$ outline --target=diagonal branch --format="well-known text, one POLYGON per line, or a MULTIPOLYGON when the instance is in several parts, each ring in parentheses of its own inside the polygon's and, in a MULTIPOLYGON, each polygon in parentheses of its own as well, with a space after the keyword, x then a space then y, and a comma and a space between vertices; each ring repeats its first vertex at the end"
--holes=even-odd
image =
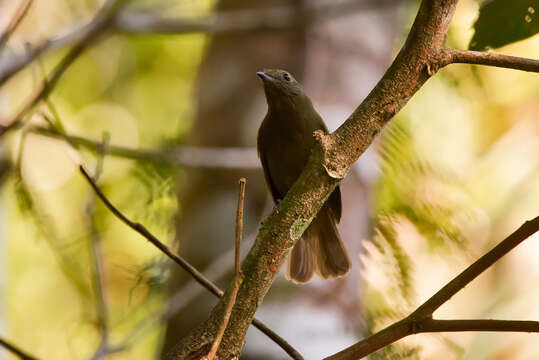
MULTIPOLYGON (((91 177, 81 165, 79 169, 96 194, 105 205, 118 219, 144 237, 171 259, 185 270, 198 282, 214 295, 218 297, 223 297, 224 292, 209 280, 201 273, 189 263, 163 243, 156 238, 153 234, 148 231, 144 225, 134 222, 129 219, 113 205, 97 186, 91 177)), ((299 360, 304 359, 291 345, 257 319, 253 319, 252 324, 275 342, 294 359, 299 360)))
POLYGON ((435 332, 478 331, 502 331, 525 332, 539 332, 539 322, 533 321, 487 320, 440 320, 432 319, 433 312, 446 302, 455 294, 463 288, 498 260, 519 244, 539 230, 539 216, 526 222, 518 229, 499 244, 468 267, 406 318, 397 322, 338 353, 325 359, 330 360, 346 360, 359 359, 372 353, 398 340, 410 335, 418 333, 435 332))
POLYGON ((539 72, 539 60, 505 55, 489 52, 483 52, 466 50, 446 49, 444 56, 446 64, 455 63, 477 64, 526 71, 533 72, 539 72))
MULTIPOLYGON (((23 116, 42 99, 48 96, 57 83, 68 68, 88 46, 90 46, 97 38, 108 26, 111 22, 118 9, 125 0, 108 0, 106 3, 95 17, 88 29, 79 40, 62 59, 52 72, 51 76, 42 83, 26 101, 24 105, 12 118, 7 121, 5 126, 0 125, 0 137, 8 131, 20 125, 23 116)), ((5 80, 0 73, 0 85, 5 80)))
POLYGON ((48 40, 41 44, 32 48, 23 55, 8 59, 0 63, 0 85, 4 84, 10 78, 40 56, 42 54, 48 50, 50 50, 72 44, 74 48, 82 47, 83 48, 90 44, 96 37, 108 29, 113 22, 113 18, 121 8, 125 0, 107 0, 92 20, 86 25, 62 37, 52 40, 48 40))
POLYGON ((22 20, 28 11, 33 0, 22 0, 19 6, 16 10, 14 15, 0 36, 0 51, 3 48, 22 20))
POLYGON ((507 238, 480 258, 452 280, 422 305, 412 314, 413 317, 418 318, 429 316, 449 299, 510 251, 530 236, 539 230, 539 216, 526 222, 507 238))
POLYGON ((37 358, 29 354, 18 347, 2 338, 0 338, 0 346, 4 348, 20 358, 20 359, 25 360, 37 360, 37 358))

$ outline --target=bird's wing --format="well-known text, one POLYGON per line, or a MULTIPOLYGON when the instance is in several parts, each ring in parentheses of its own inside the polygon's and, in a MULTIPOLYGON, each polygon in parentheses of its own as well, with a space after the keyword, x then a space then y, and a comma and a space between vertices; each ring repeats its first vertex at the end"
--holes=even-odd
POLYGON ((270 175, 268 163, 266 157, 264 153, 259 151, 258 153, 263 169, 265 179, 267 184, 270 189, 273 198, 275 202, 276 202, 283 199, 283 195, 279 193, 275 184, 270 175))
MULTIPOLYGON (((340 186, 337 186, 330 196, 326 203, 332 211, 334 216, 337 223, 340 221, 342 212, 342 206, 341 197, 340 186)), ((316 117, 314 122, 318 128, 322 130, 328 135, 329 131, 323 120, 319 114, 315 112, 316 117)))

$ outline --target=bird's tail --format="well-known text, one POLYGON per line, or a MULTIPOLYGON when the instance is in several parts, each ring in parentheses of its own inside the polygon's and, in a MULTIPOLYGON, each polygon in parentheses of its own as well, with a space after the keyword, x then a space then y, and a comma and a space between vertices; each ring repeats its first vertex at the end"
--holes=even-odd
POLYGON ((337 229, 335 216, 329 207, 324 206, 300 239, 293 248, 288 261, 286 277, 291 280, 297 283, 305 283, 310 281, 315 271, 322 279, 333 279, 345 275, 348 271, 350 267, 350 261, 346 250, 337 229))

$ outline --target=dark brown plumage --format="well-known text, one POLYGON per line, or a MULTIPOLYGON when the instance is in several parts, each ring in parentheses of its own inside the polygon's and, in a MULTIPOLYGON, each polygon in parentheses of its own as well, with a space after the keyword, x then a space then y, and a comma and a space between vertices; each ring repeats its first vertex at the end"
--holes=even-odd
MULTIPOLYGON (((258 152, 264 171, 266 181, 275 202, 281 201, 298 177, 306 164, 314 144, 313 131, 318 130, 328 131, 325 124, 314 108, 309 98, 304 94, 302 86, 285 70, 264 70, 256 74, 262 79, 268 105, 268 111, 259 129, 257 141, 258 152)), ((286 274, 287 278, 297 283, 304 283, 310 281, 315 271, 322 279, 331 279, 345 275, 350 267, 350 261, 336 226, 341 216, 341 198, 339 186, 337 187, 292 250, 289 257, 286 274)))

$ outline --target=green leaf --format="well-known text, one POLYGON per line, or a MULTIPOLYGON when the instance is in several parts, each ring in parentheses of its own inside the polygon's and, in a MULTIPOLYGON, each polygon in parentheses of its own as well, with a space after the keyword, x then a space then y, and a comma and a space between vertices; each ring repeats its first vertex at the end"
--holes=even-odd
POLYGON ((474 25, 475 33, 469 45, 469 50, 476 50, 480 51, 489 48, 497 48, 513 42, 527 38, 532 36, 539 32, 538 16, 539 6, 539 0, 485 0, 480 7, 479 16, 474 25))

